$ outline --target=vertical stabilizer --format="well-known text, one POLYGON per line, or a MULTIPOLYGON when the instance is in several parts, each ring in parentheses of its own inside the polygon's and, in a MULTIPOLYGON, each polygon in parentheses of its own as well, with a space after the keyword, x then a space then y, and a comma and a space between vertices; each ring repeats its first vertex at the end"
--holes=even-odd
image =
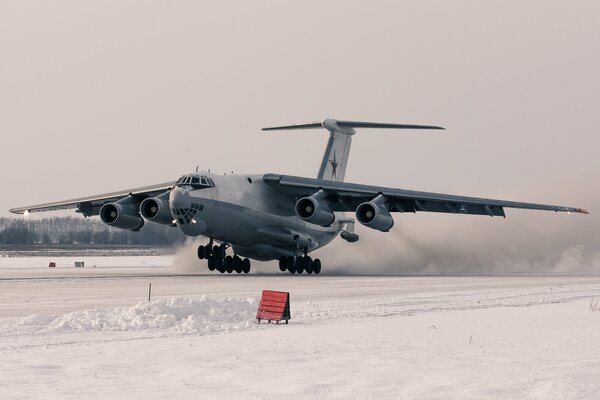
POLYGON ((349 156, 352 140, 352 134, 343 133, 335 130, 330 130, 330 135, 317 176, 318 179, 323 179, 337 181, 344 181, 345 174, 349 156))

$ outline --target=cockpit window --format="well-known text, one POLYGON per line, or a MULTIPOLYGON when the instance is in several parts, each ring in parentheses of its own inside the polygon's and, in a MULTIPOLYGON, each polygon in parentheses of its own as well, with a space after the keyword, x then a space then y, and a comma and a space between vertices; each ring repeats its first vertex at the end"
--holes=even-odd
POLYGON ((175 186, 192 186, 193 189, 201 189, 210 187, 214 187, 213 181, 209 178, 205 176, 193 175, 184 176, 180 178, 176 182, 175 186))

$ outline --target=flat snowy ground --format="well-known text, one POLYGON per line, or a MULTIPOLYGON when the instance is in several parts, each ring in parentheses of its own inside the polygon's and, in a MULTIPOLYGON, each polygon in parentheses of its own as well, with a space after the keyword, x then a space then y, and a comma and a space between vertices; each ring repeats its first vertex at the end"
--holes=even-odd
POLYGON ((55 270, 39 267, 48 263, 40 259, 0 259, 0 399, 235 399, 333 399, 396 398, 437 399, 599 399, 600 391, 600 309, 600 281, 600 277, 556 276, 482 277, 408 277, 249 275, 200 274, 185 276, 173 272, 166 257, 123 257, 86 261, 86 265, 97 262, 98 268, 73 269, 71 259, 60 259, 55 270), (254 317, 262 289, 290 291, 292 319, 289 325, 255 324, 254 317), (152 283, 152 301, 147 301, 148 283, 152 283))

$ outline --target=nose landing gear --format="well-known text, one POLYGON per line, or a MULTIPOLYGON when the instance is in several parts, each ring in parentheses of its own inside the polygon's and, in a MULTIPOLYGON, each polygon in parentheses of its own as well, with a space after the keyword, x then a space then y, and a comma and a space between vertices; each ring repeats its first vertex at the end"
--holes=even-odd
POLYGON ((198 247, 197 253, 199 259, 207 259, 208 267, 210 271, 216 270, 221 273, 233 273, 234 271, 237 273, 249 273, 251 268, 251 261, 247 258, 243 259, 236 255, 232 256, 226 255, 227 246, 225 244, 212 246, 212 239, 207 246, 202 245, 198 247))

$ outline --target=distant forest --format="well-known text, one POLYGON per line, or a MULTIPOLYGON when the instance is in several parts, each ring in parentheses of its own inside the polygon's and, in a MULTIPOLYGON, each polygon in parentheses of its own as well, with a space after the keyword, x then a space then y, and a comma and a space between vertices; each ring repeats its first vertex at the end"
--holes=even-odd
POLYGON ((168 246, 185 241, 185 236, 176 228, 148 222, 144 226, 138 233, 109 227, 96 218, 55 217, 36 220, 32 219, 0 218, 0 245, 24 245, 79 244, 108 245, 141 245, 168 246))

